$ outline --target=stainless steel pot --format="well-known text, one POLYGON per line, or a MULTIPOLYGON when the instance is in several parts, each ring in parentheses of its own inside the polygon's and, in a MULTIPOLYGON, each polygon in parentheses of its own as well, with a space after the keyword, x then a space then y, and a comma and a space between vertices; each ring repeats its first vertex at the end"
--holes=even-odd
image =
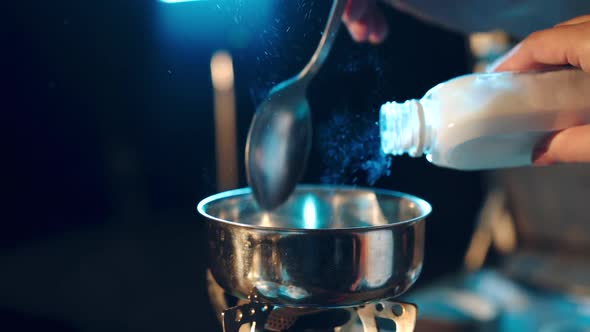
POLYGON ((415 282, 421 270, 423 258, 425 217, 431 212, 431 205, 417 197, 390 191, 348 187, 308 185, 298 187, 290 199, 282 206, 271 213, 260 211, 249 189, 239 189, 214 195, 199 203, 198 210, 208 221, 210 266, 215 280, 230 294, 253 301, 293 307, 329 308, 355 306, 378 300, 399 296, 415 282))

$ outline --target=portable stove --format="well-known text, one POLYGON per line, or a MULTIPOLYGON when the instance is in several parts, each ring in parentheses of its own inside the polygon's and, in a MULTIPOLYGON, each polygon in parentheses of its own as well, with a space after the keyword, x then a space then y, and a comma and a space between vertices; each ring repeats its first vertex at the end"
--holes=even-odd
POLYGON ((249 189, 240 189, 211 196, 200 203, 197 210, 206 218, 208 226, 208 249, 210 261, 209 288, 213 305, 218 312, 225 332, 260 331, 381 331, 377 320, 390 320, 391 329, 400 332, 413 331, 417 312, 415 305, 391 301, 409 289, 419 276, 423 260, 425 219, 432 209, 427 202, 412 196, 390 191, 337 186, 318 186, 299 186, 285 204, 271 212, 261 211, 254 200, 249 189), (226 303, 224 293, 243 300, 231 306, 226 303))

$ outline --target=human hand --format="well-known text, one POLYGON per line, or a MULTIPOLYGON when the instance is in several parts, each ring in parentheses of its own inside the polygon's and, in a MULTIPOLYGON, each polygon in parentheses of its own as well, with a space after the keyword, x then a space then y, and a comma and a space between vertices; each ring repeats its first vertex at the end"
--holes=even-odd
POLYGON ((538 30, 555 22, 561 21, 585 11, 590 12, 590 2, 582 2, 578 0, 562 0, 558 1, 546 0, 455 0, 451 1, 431 0, 348 0, 347 8, 342 18, 355 41, 363 42, 380 43, 387 35, 388 25, 377 5, 378 1, 390 5, 400 11, 432 24, 465 33, 489 31, 499 28, 516 37, 525 37, 532 31, 538 30))
POLYGON ((358 42, 364 42, 368 41, 373 44, 381 43, 387 35, 388 29, 387 23, 383 15, 377 5, 376 0, 349 0, 342 18, 343 21, 347 27, 353 39, 358 42))
MULTIPOLYGON (((491 71, 526 71, 568 65, 576 67, 590 73, 590 15, 585 15, 562 23, 552 28, 533 33, 494 65, 491 71)), ((590 125, 583 125, 566 129, 548 137, 537 146, 533 157, 535 165, 547 165, 561 163, 590 163, 590 125)))

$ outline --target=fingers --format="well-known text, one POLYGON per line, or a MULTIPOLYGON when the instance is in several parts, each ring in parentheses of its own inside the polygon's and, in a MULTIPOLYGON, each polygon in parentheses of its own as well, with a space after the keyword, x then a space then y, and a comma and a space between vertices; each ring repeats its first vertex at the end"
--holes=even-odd
POLYGON ((370 21, 371 22, 371 26, 368 38, 370 43, 375 44, 381 43, 386 37, 388 32, 388 26, 385 18, 382 14, 377 8, 373 13, 372 17, 370 21))
POLYGON ((370 2, 373 2, 373 0, 349 0, 346 7, 342 18, 345 23, 358 21, 363 17, 369 7, 370 2))
POLYGON ((350 33, 353 39, 358 42, 364 42, 368 41, 375 44, 383 41, 386 37, 388 28, 385 20, 376 3, 376 0, 349 0, 342 19, 347 26, 350 33))
POLYGON ((492 71, 525 71, 539 69, 559 65, 569 65, 580 68, 590 73, 590 21, 590 17, 583 17, 576 21, 570 22, 583 22, 560 25, 553 28, 533 33, 493 66, 492 71))
MULTIPOLYGON (((590 15, 577 17, 562 23, 552 28, 533 33, 501 59, 493 66, 492 71, 526 71, 556 66, 571 65, 590 73, 590 15)), ((536 148, 533 157, 534 165, 547 165, 561 163, 590 163, 590 125, 584 125, 566 129, 544 139, 536 148)))
POLYGON ((367 41, 369 34, 369 22, 368 17, 364 16, 359 19, 348 23, 346 23, 352 38, 357 42, 363 42, 367 41))
POLYGON ((545 139, 536 149, 533 158, 534 164, 541 166, 562 163, 590 163, 590 125, 582 125, 584 126, 573 127, 562 131, 545 139))

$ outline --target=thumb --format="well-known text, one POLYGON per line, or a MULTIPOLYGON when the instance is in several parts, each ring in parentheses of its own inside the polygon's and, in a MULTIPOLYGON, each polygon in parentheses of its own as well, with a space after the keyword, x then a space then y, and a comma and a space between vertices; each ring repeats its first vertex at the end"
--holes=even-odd
POLYGON ((550 136, 545 139, 538 145, 533 154, 533 161, 535 165, 542 166, 563 163, 590 163, 590 125, 584 125, 566 129, 550 136))

